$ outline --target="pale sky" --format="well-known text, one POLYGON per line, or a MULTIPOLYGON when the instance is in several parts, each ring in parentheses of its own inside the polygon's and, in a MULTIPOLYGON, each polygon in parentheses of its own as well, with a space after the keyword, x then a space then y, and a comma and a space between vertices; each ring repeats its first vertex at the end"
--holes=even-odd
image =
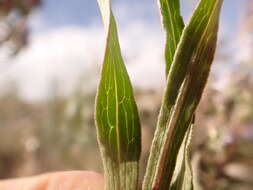
MULTIPOLYGON (((39 9, 33 13, 29 20, 31 31, 30 44, 15 59, 11 61, 12 66, 0 74, 0 89, 8 85, 7 81, 16 81, 19 86, 21 96, 30 99, 40 99, 48 95, 53 80, 58 81, 60 89, 64 91, 71 91, 80 76, 86 75, 86 79, 92 81, 94 87, 99 74, 99 67, 102 61, 104 46, 104 40, 105 36, 97 4, 95 0, 44 0, 44 5, 39 9)), ((113 8, 118 22, 122 51, 133 85, 144 88, 151 88, 162 87, 164 83, 164 67, 163 54, 164 34, 161 27, 158 8, 155 0, 114 0, 113 8)), ((235 40, 235 36, 237 32, 243 9, 246 0, 225 0, 222 15, 220 27, 220 37, 228 41, 235 40)), ((183 4, 182 9, 184 13, 185 20, 187 21, 194 7, 192 2, 198 2, 195 0, 182 0, 183 4)))
MULTIPOLYGON (((38 15, 43 23, 43 28, 48 29, 57 27, 65 25, 81 25, 85 26, 94 24, 95 23, 100 23, 100 15, 97 4, 96 0, 75 0, 71 1, 67 0, 60 0, 60 4, 58 0, 43 0, 43 5, 37 12, 38 15)), ((158 24, 160 19, 156 0, 113 0, 113 6, 116 16, 118 16, 119 21, 121 21, 121 14, 127 14, 127 21, 138 19, 144 20, 158 24)), ((222 20, 226 20, 230 24, 237 22, 241 14, 241 11, 246 1, 247 0, 225 0, 223 5, 222 20)), ((190 15, 195 5, 198 0, 181 0, 181 6, 183 14, 186 19, 190 15)))

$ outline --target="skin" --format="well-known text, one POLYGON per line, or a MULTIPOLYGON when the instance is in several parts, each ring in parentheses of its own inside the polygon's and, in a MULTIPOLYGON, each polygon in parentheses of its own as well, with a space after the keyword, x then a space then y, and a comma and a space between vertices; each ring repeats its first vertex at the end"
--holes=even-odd
POLYGON ((32 177, 16 179, 6 180, 0 181, 0 189, 3 190, 102 190, 104 189, 104 185, 103 176, 99 174, 94 172, 80 171, 72 171, 68 172, 61 172, 39 175, 41 176, 36 176, 32 177))

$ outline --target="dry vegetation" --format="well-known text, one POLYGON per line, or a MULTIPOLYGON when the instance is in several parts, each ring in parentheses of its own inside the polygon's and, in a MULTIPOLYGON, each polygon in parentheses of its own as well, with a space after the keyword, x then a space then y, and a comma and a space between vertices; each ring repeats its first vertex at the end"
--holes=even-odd
MULTIPOLYGON (((52 92, 52 97, 45 102, 35 103, 24 102, 18 95, 17 91, 11 91, 0 97, 0 115, 1 119, 0 130, 0 174, 1 178, 5 178, 37 174, 48 171, 80 169, 101 171, 102 167, 99 155, 93 119, 93 110, 94 96, 95 92, 89 93, 83 93, 79 86, 72 96, 68 97, 59 97, 56 92, 52 92)), ((206 90, 201 104, 198 113, 196 128, 194 132, 192 151, 192 157, 194 165, 194 173, 199 175, 200 179, 199 184, 204 189, 241 189, 249 190, 253 183, 252 179, 253 163, 253 148, 252 144, 253 138, 253 93, 253 81, 251 76, 244 73, 233 73, 230 81, 221 93, 210 86, 215 83, 210 80, 210 84, 206 90)), ((139 105, 143 128, 143 139, 142 166, 146 163, 149 148, 154 130, 155 120, 158 113, 161 95, 159 91, 148 91, 136 90, 137 101, 139 105)))

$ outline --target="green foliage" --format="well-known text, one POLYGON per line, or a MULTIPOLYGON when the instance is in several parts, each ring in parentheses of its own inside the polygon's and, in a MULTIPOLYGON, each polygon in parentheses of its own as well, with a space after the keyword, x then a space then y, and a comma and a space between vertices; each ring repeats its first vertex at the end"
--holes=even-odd
POLYGON ((184 29, 181 39, 176 52, 174 58, 168 77, 163 101, 156 131, 151 150, 151 152, 144 184, 144 189, 166 189, 171 182, 176 163, 178 152, 187 131, 191 123, 194 113, 199 102, 205 85, 207 80, 211 64, 213 60, 216 45, 218 26, 218 21, 222 0, 201 0, 189 23, 184 29))
POLYGON ((107 42, 104 61, 101 76, 96 102, 96 120, 100 145, 103 159, 104 167, 106 172, 105 176, 107 180, 107 189, 111 190, 114 189, 136 189, 138 184, 138 163, 140 156, 141 146, 140 123, 136 104, 134 100, 132 87, 121 55, 118 39, 116 25, 114 17, 112 14, 109 1, 100 0, 99 3, 107 32, 107 42))
POLYGON ((191 125, 191 126, 188 130, 183 143, 179 151, 177 160, 176 165, 175 171, 174 173, 175 179, 172 183, 170 187, 170 190, 179 190, 177 189, 186 190, 192 190, 193 188, 193 178, 192 169, 189 156, 189 147, 192 133, 193 125, 191 125), (176 170, 178 166, 178 173, 176 170))
POLYGON ((166 45, 165 49, 166 69, 166 76, 167 76, 170 70, 171 64, 172 64, 174 55, 181 36, 184 26, 183 18, 182 17, 180 13, 180 4, 179 0, 170 0, 172 1, 164 0, 159 0, 161 13, 164 27, 166 32, 166 45))
MULTIPOLYGON (((167 36, 166 48, 165 49, 167 82, 153 142, 143 185, 143 190, 154 190, 181 189, 188 190, 193 189, 191 169, 188 154, 188 149, 192 128, 195 111, 199 102, 206 83, 214 56, 216 46, 220 11, 223 0, 201 0, 189 22, 185 27, 180 12, 180 5, 178 0, 160 0, 161 13, 167 36), (180 168, 179 173, 175 172, 176 167, 180 168), (179 153, 180 148, 183 152, 179 153)), ((138 114, 133 95, 132 87, 121 55, 115 20, 111 9, 109 0, 98 0, 107 32, 107 42, 105 55, 97 97, 96 106, 96 118, 98 133, 98 137, 102 154, 105 171, 106 181, 106 188, 111 190, 115 189, 128 189, 132 190, 137 189, 138 183, 138 162, 141 150, 140 143, 140 127, 138 114)))

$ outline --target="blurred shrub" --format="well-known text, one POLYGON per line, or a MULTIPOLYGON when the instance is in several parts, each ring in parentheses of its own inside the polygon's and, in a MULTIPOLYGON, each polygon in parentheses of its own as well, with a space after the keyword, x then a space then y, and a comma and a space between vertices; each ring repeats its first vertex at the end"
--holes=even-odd
POLYGON ((1 0, 0 3, 0 45, 5 47, 6 49, 5 54, 6 52, 7 56, 11 56, 15 55, 27 44, 29 31, 27 24, 27 18, 33 9, 40 5, 41 4, 41 0, 1 0))

